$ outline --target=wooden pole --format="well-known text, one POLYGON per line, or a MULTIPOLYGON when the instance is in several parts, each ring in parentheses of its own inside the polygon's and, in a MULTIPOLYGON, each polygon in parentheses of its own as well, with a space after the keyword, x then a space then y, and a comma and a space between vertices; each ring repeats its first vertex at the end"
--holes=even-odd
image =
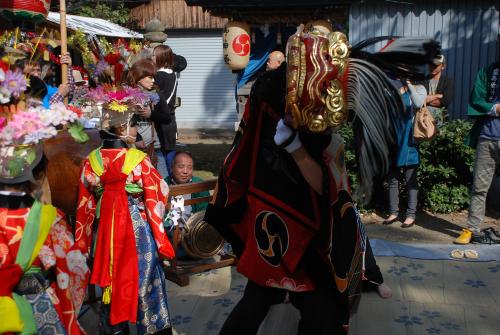
MULTIPOLYGON (((66 1, 64 0, 60 0, 60 24, 61 46, 61 55, 63 55, 68 52, 67 45, 67 38, 66 15, 66 1)), ((68 71, 67 64, 63 64, 61 65, 62 83, 64 84, 68 83, 68 71)))
MULTIPOLYGON (((66 15, 66 4, 65 0, 60 0, 60 24, 61 46, 61 56, 67 53, 67 38, 66 15)), ((62 84, 68 84, 68 68, 67 64, 61 64, 61 80, 62 84)), ((66 96, 64 99, 64 104, 68 106, 68 99, 66 96)))

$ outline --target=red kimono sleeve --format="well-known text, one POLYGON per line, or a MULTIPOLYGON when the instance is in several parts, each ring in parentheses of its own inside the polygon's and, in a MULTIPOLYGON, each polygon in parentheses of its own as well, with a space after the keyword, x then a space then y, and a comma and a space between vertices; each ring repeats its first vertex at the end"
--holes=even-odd
POLYGON ((175 254, 172 246, 165 232, 163 224, 163 220, 165 213, 165 209, 168 196, 168 186, 157 171, 152 165, 148 158, 146 158, 141 162, 142 172, 142 178, 144 197, 144 202, 146 210, 147 220, 150 226, 160 255, 169 259, 173 258, 175 254))
POLYGON ((93 172, 87 159, 83 167, 79 183, 78 200, 78 204, 76 217, 75 240, 75 248, 87 256, 89 254, 92 238, 92 232, 93 224, 96 212, 96 201, 90 189, 89 181, 96 180, 98 177, 93 172))

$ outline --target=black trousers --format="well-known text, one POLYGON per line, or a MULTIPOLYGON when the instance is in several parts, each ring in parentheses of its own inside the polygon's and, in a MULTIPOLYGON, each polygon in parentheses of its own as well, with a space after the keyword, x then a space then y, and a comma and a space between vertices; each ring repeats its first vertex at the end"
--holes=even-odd
MULTIPOLYGON (((339 294, 334 288, 328 289, 326 288, 308 292, 289 292, 290 302, 299 310, 301 317, 298 327, 298 335, 308 335, 312 334, 319 335, 340 335, 347 334, 343 328, 342 324, 337 315, 338 310, 339 294)), ((272 305, 283 303, 285 299, 287 291, 282 289, 261 286, 249 280, 242 298, 229 315, 219 334, 222 335, 255 335, 272 305)))

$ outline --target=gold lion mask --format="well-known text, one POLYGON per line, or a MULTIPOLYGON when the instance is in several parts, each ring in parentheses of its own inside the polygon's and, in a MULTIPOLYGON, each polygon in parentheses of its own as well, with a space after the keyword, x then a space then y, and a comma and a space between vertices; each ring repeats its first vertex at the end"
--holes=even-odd
POLYGON ((287 88, 286 113, 291 115, 293 128, 315 132, 322 132, 329 128, 336 128, 347 120, 347 112, 344 86, 346 87, 348 71, 347 71, 350 46, 345 35, 340 32, 330 32, 306 25, 306 29, 290 37, 287 46, 287 88))

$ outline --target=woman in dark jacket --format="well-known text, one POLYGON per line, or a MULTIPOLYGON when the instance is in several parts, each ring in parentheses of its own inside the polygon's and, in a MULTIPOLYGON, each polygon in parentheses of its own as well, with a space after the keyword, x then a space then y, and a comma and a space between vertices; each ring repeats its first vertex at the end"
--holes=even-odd
POLYGON ((165 156, 171 151, 175 150, 176 139, 177 135, 177 126, 175 116, 176 100, 176 96, 179 74, 178 72, 184 70, 187 64, 184 57, 174 54, 169 46, 163 45, 159 45, 153 49, 153 60, 155 63, 157 70, 155 77, 155 83, 159 88, 159 92, 163 95, 163 99, 167 105, 173 121, 167 125, 165 124, 157 125, 158 135, 161 134, 160 139, 162 152, 165 156))
POLYGON ((143 59, 134 63, 131 67, 126 78, 126 84, 132 87, 138 87, 150 95, 150 103, 146 106, 137 106, 137 126, 139 134, 142 139, 142 143, 136 143, 137 147, 146 151, 163 178, 165 178, 168 174, 164 159, 157 159, 163 156, 161 149, 162 145, 161 139, 165 136, 161 133, 163 126, 169 126, 174 120, 172 116, 171 110, 167 104, 163 95, 161 92, 155 92, 153 89, 155 81, 154 76, 157 69, 151 60, 143 59))

